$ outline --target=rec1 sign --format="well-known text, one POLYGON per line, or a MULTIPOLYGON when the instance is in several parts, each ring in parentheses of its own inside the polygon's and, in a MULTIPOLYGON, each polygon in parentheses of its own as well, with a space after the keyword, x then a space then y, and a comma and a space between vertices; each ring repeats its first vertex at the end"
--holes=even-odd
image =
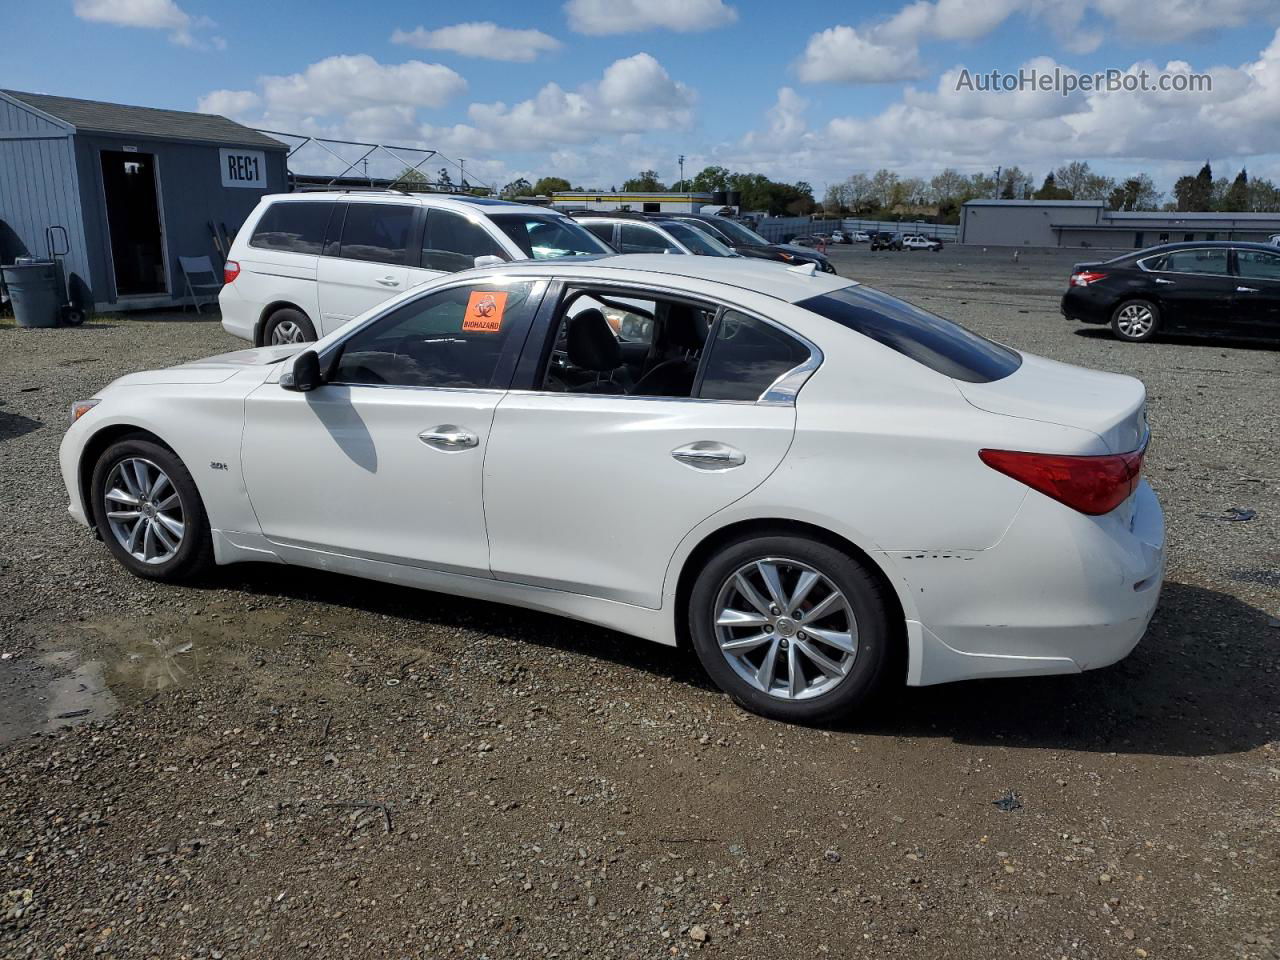
POLYGON ((259 151, 220 148, 220 155, 222 186, 230 188, 266 189, 266 177, 265 154, 259 151))

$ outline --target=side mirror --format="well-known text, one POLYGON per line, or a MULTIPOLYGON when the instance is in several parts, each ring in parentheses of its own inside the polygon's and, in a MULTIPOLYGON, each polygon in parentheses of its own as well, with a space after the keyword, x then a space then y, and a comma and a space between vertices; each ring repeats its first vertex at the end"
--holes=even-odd
POLYGON ((500 257, 493 255, 482 255, 474 258, 474 266, 478 268, 500 266, 506 262, 500 257))
POLYGON ((284 389, 300 392, 308 392, 317 388, 322 384, 322 379, 318 356, 314 350, 306 350, 296 356, 291 370, 282 375, 279 382, 280 386, 284 389))

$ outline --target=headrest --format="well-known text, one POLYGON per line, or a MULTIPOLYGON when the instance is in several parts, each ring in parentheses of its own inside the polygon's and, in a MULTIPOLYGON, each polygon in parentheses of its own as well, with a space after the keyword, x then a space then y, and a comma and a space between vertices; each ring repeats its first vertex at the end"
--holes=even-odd
POLYGON ((700 350, 704 345, 707 331, 702 312, 686 304, 673 302, 668 309, 665 331, 666 340, 672 345, 684 350, 700 350))
POLYGON ((570 362, 578 367, 598 372, 612 371, 621 364, 621 354, 618 342, 603 313, 596 308, 588 308, 570 318, 567 333, 567 351, 570 362))

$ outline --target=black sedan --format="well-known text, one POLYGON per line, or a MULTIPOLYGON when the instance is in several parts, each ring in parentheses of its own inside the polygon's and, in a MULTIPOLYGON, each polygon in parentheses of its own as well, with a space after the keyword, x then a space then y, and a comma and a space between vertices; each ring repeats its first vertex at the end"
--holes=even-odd
POLYGON ((652 216, 688 222, 709 233, 716 239, 732 248, 734 252, 742 256, 772 260, 795 265, 814 263, 820 272, 835 273, 835 269, 824 254, 811 248, 792 244, 773 244, 741 223, 725 217, 697 214, 675 213, 661 213, 652 216))
POLYGON ((1207 241, 1161 245, 1105 261, 1076 264, 1061 303, 1062 315, 1079 322, 1109 325, 1118 339, 1142 343, 1165 331, 1210 332, 1227 335, 1280 337, 1280 249, 1260 243, 1207 241))

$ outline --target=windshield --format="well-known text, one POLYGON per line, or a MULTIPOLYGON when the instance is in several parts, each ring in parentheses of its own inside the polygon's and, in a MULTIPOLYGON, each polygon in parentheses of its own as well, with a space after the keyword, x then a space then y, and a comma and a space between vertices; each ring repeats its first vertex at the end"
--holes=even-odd
POLYGON ((734 255, 731 249, 707 233, 687 223, 671 221, 660 224, 664 229, 696 255, 728 257, 734 255))
POLYGON ((864 335, 948 377, 966 382, 983 383, 1002 379, 1020 368, 1022 357, 1017 352, 978 335, 959 325, 892 296, 864 286, 854 285, 801 301, 797 305, 864 335))
POLYGON ((737 222, 723 218, 717 218, 714 225, 722 232, 728 235, 729 239, 735 244, 769 245, 769 241, 745 226, 737 222))
POLYGON ((496 214, 489 217, 520 249, 529 259, 540 260, 564 257, 610 254, 615 252, 574 221, 563 217, 514 214, 496 214))

